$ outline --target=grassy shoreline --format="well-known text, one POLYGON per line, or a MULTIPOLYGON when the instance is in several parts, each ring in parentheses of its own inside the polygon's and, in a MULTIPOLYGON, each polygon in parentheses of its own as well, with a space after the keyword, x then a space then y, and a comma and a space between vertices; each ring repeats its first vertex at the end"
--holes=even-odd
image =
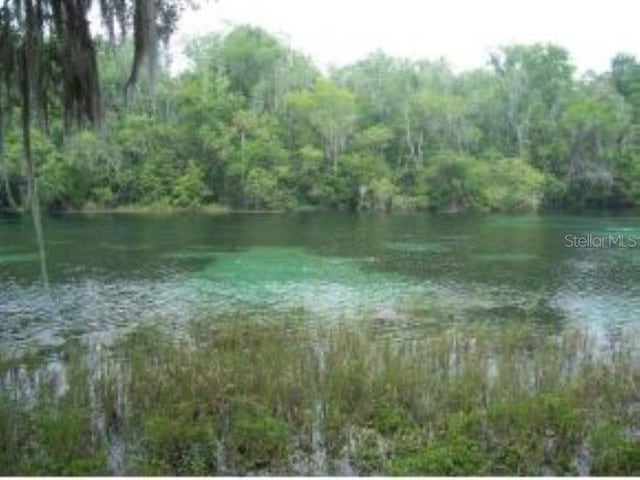
MULTIPOLYGON (((262 214, 269 213, 274 214, 292 212, 303 212, 328 211, 324 208, 311 206, 301 206, 290 210, 280 209, 240 209, 217 203, 207 204, 190 207, 179 207, 164 203, 143 205, 139 204, 121 205, 113 207, 102 207, 92 206, 76 209, 65 209, 48 211, 48 213, 59 214, 160 214, 193 213, 213 215, 232 214, 262 214)), ((26 213, 22 208, 17 210, 5 208, 0 208, 0 213, 13 214, 26 213)))
MULTIPOLYGON (((189 208, 177 207, 167 204, 162 204, 140 205, 133 204, 131 205, 122 205, 108 208, 102 207, 91 207, 76 209, 69 209, 55 210, 48 212, 55 214, 112 214, 116 213, 129 214, 142 214, 144 213, 157 214, 186 213, 191 212, 211 214, 223 214, 236 212, 225 205, 217 204, 210 204, 191 207, 189 208)), ((2 213, 13 213, 17 214, 25 212, 22 210, 17 210, 5 209, 0 211, 2 213)))
MULTIPOLYGON (((222 327, 213 320, 193 322, 187 334, 179 338, 143 327, 119 340, 96 360, 96 354, 79 345, 69 346, 65 354, 67 389, 57 396, 54 377, 40 374, 40 385, 28 403, 4 385, 0 405, 0 469, 3 474, 114 474, 173 475, 255 474, 524 475, 638 475, 640 471, 640 366, 638 360, 638 329, 632 330, 602 347, 588 331, 576 329, 556 335, 542 334, 526 327, 457 327, 408 339, 384 337, 357 327, 335 326, 310 329, 293 320, 277 327, 244 322, 222 327)), ((29 378, 23 362, 5 361, 0 367, 3 378, 29 378)))

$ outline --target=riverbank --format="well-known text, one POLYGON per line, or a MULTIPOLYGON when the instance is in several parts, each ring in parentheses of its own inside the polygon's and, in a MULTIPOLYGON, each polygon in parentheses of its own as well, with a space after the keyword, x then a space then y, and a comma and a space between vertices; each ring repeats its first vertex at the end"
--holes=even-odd
POLYGON ((5 361, 0 365, 4 382, 0 412, 0 469, 3 474, 132 474, 141 475, 287 474, 494 475, 640 475, 640 366, 637 348, 640 338, 637 327, 605 340, 583 329, 544 333, 525 326, 463 327, 416 332, 405 338, 380 335, 374 329, 357 326, 310 327, 294 314, 277 326, 256 319, 220 322, 215 319, 194 322, 182 337, 140 327, 105 350, 90 349, 77 343, 68 344, 60 360, 65 366, 63 383, 58 369, 40 369, 36 360, 5 361))
MULTIPOLYGON (((165 203, 156 203, 154 204, 138 204, 122 205, 108 208, 91 205, 86 206, 80 209, 74 209, 52 210, 47 213, 56 214, 75 214, 79 213, 86 214, 160 214, 193 213, 212 215, 216 215, 232 213, 252 214, 273 213, 327 211, 327 209, 313 206, 300 206, 290 210, 278 209, 243 209, 233 208, 227 205, 215 203, 209 204, 197 205, 190 207, 178 207, 165 203)), ((25 211, 21 209, 17 209, 0 208, 0 213, 11 214, 19 214, 25 211)))
MULTIPOLYGON (((492 214, 504 215, 569 214, 585 215, 638 213, 640 209, 637 205, 630 205, 598 208, 588 207, 580 208, 576 207, 521 210, 461 210, 451 209, 435 210, 422 206, 416 206, 412 204, 401 203, 386 209, 364 209, 341 207, 334 208, 318 205, 298 205, 285 209, 254 209, 236 208, 220 203, 213 203, 184 207, 180 207, 164 202, 148 204, 129 204, 107 207, 90 204, 78 209, 71 208, 47 210, 48 214, 155 214, 194 213, 212 215, 235 213, 245 214, 331 212, 353 212, 395 214, 409 214, 420 213, 443 216, 487 215, 492 214)), ((0 206, 0 214, 16 214, 25 213, 24 209, 14 209, 0 206)))
MULTIPOLYGON (((169 204, 160 203, 146 205, 138 204, 123 205, 107 208, 94 205, 89 205, 79 209, 74 209, 52 210, 48 213, 59 214, 75 213, 92 214, 112 214, 116 213, 131 214, 158 214, 187 213, 192 212, 210 214, 224 214, 233 211, 229 207, 219 204, 212 204, 200 205, 187 208, 176 207, 169 204)), ((0 213, 11 213, 18 214, 24 211, 20 209, 3 209, 0 213)))

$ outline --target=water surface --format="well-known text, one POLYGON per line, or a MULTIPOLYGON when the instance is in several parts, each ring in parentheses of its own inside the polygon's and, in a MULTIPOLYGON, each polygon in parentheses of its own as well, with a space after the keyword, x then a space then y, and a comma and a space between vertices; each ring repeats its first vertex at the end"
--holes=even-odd
POLYGON ((640 239, 640 223, 634 214, 432 216, 424 214, 364 215, 341 213, 308 213, 304 214, 156 215, 112 214, 51 216, 44 221, 51 290, 42 289, 35 237, 28 217, 0 216, 0 346, 5 352, 27 347, 56 346, 73 337, 104 336, 148 322, 178 329, 193 316, 258 312, 273 321, 295 308, 322 322, 348 322, 357 319, 381 323, 390 329, 402 329, 406 322, 418 318, 444 324, 455 321, 526 322, 559 328, 578 323, 608 330, 637 321, 640 310, 640 248, 566 248, 566 235, 617 235, 640 239))

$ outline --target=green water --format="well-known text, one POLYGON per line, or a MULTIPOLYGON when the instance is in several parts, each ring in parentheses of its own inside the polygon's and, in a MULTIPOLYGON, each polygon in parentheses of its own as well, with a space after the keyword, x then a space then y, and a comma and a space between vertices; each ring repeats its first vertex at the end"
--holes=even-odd
POLYGON ((5 349, 28 345, 59 345, 72 336, 104 336, 146 321, 179 329, 185 320, 198 316, 255 312, 274 322, 291 309, 302 310, 322 322, 348 322, 356 319, 380 323, 397 332, 417 318, 437 323, 486 321, 531 322, 560 329, 571 323, 590 324, 606 330, 638 321, 640 310, 640 248, 566 248, 565 235, 620 235, 640 238, 640 222, 634 214, 604 215, 486 215, 482 216, 366 215, 339 213, 212 215, 71 215, 48 217, 44 222, 51 291, 44 291, 39 281, 40 269, 33 230, 27 217, 0 216, 0 345, 5 349))

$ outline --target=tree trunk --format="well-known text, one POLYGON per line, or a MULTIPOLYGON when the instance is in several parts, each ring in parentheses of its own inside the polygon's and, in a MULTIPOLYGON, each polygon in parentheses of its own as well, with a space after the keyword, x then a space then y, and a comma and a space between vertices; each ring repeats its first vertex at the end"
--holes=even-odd
POLYGON ((422 133, 416 145, 412 137, 411 124, 408 113, 408 109, 405 109, 405 137, 408 148, 415 167, 419 167, 422 163, 423 154, 422 150, 423 138, 422 133))

